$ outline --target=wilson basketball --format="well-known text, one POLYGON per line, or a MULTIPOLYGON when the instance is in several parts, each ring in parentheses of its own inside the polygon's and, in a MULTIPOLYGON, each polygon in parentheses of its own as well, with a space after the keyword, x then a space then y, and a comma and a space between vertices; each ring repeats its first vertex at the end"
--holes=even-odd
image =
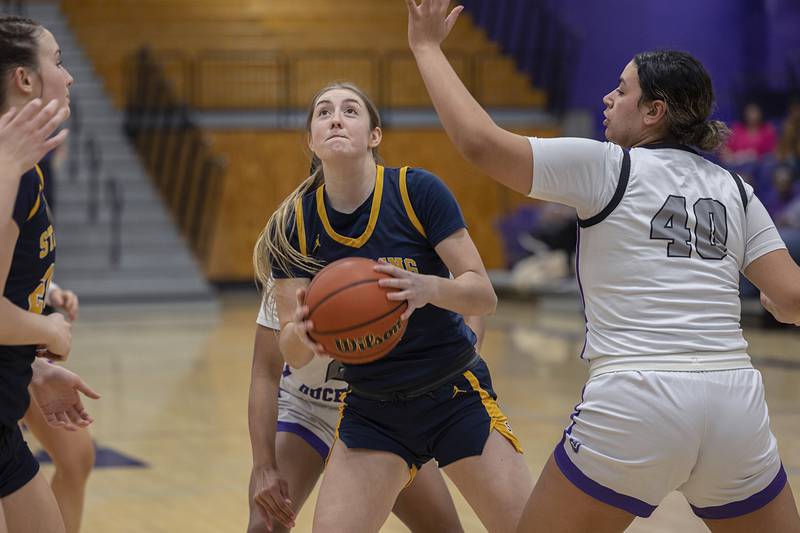
POLYGON ((343 363, 362 364, 374 361, 386 355, 401 339, 406 327, 406 322, 399 319, 407 307, 407 301, 391 301, 385 296, 393 290, 378 286, 378 280, 392 277, 386 274, 373 271, 378 262, 363 258, 345 258, 329 264, 314 277, 307 290, 305 302, 309 309, 308 318, 315 326, 309 337, 323 346, 326 352, 343 363))

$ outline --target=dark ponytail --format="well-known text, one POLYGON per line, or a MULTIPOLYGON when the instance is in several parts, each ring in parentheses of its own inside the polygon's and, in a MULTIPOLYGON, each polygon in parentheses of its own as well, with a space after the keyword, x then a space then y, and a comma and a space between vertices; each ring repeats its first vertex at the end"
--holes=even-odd
POLYGON ((638 72, 639 81, 642 92, 642 102, 661 100, 667 104, 666 118, 670 134, 680 143, 695 146, 705 151, 713 151, 719 148, 730 134, 728 127, 722 121, 708 120, 714 106, 714 94, 710 77, 701 63, 688 53, 677 51, 656 51, 637 54, 634 59, 638 72))

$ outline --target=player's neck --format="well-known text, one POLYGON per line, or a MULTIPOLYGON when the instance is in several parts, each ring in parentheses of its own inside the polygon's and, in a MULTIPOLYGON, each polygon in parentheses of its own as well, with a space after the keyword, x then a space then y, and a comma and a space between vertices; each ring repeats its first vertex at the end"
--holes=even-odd
POLYGON ((371 156, 357 160, 347 160, 334 163, 330 162, 323 162, 325 178, 325 190, 330 204, 333 209, 342 213, 350 213, 356 210, 372 193, 375 187, 376 165, 374 160, 371 156))

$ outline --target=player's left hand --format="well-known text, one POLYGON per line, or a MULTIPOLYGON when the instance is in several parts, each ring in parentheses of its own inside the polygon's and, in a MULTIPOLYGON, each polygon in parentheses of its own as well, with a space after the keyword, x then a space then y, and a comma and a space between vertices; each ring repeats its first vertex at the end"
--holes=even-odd
POLYGON ((398 268, 386 262, 381 262, 374 268, 378 272, 389 274, 393 277, 378 280, 379 287, 398 289, 387 294, 387 299, 394 301, 406 300, 409 306, 400 318, 405 321, 409 319, 415 309, 420 308, 428 304, 435 298, 435 277, 411 272, 398 268))
POLYGON ((79 392, 93 399, 99 399, 100 395, 92 389, 76 374, 62 367, 42 361, 37 359, 33 366, 34 372, 30 387, 32 398, 38 406, 48 424, 52 427, 73 431, 91 424, 93 419, 84 408, 79 392))
POLYGON ((79 312, 79 300, 77 296, 73 291, 61 289, 59 286, 53 286, 48 293, 48 303, 52 306, 65 312, 69 320, 73 322, 78 318, 79 312))

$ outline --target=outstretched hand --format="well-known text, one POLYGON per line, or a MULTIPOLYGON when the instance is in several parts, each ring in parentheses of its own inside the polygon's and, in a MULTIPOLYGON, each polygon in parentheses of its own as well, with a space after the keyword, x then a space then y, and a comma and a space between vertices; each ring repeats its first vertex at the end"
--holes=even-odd
POLYGON ((463 10, 463 6, 456 6, 448 15, 449 0, 420 0, 419 4, 414 0, 406 0, 408 11, 408 38, 410 49, 414 51, 428 47, 438 47, 446 38, 454 26, 458 17, 463 10))
POLYGON ((20 110, 13 108, 0 117, 0 163, 7 167, 12 165, 22 173, 30 169, 49 152, 61 144, 66 138, 68 131, 64 129, 55 136, 51 136, 55 130, 69 117, 69 107, 64 105, 60 106, 56 100, 52 100, 45 106, 40 99, 36 98, 28 103, 20 110))
POLYGON ((100 395, 93 390, 76 374, 62 367, 37 360, 34 364, 34 374, 30 388, 32 396, 48 424, 52 427, 73 431, 91 424, 93 419, 84 408, 79 392, 93 399, 99 399, 100 395))

